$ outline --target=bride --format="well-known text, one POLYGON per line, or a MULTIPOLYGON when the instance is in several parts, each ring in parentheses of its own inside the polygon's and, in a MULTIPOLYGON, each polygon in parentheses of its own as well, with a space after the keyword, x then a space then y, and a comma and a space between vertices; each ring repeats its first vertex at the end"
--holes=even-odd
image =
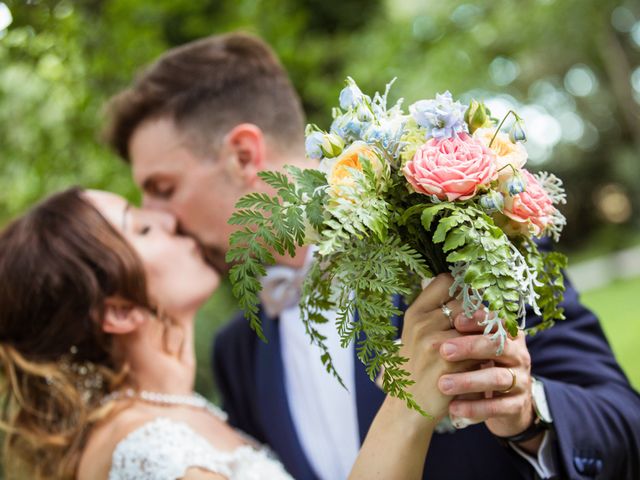
MULTIPOLYGON (((63 479, 186 479, 190 480, 253 479, 285 480, 291 478, 267 449, 225 423, 225 413, 193 392, 195 371, 194 318, 198 309, 218 285, 219 275, 204 262, 195 240, 176 234, 176 220, 167 214, 140 210, 129 205, 124 199, 110 193, 72 189, 51 196, 0 232, 0 351, 6 388, 0 425, 5 434, 4 467, 8 478, 63 479)), ((439 306, 448 300, 449 279, 439 277, 420 295, 405 316, 402 354, 409 358, 406 367, 416 382, 411 389, 417 400, 435 416, 427 419, 407 409, 402 401, 388 397, 380 409, 349 478, 422 478, 423 463, 435 423, 445 415, 450 398, 429 387, 441 374, 467 367, 443 362, 434 347, 420 342, 428 331, 442 330, 442 340, 455 335, 439 306)))

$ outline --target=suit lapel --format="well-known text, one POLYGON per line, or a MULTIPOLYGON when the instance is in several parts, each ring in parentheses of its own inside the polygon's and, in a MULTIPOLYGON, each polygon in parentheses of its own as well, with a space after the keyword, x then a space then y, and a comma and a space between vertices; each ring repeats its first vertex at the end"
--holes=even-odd
POLYGON ((294 426, 290 412, 285 388, 284 375, 278 321, 267 317, 261 311, 262 323, 268 343, 257 341, 256 366, 257 400, 260 418, 267 439, 270 446, 278 455, 282 462, 293 477, 300 480, 311 480, 317 478, 303 451, 294 426))

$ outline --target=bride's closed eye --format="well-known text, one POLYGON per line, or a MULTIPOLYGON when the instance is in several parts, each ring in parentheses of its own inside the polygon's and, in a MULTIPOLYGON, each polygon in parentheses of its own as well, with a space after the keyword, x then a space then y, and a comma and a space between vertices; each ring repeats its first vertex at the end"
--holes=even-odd
POLYGON ((127 231, 127 217, 131 218, 133 220, 131 230, 139 235, 145 236, 151 232, 152 226, 148 223, 139 222, 142 220, 138 218, 137 212, 132 210, 130 204, 127 204, 124 210, 123 215, 123 220, 122 225, 123 231, 127 231))

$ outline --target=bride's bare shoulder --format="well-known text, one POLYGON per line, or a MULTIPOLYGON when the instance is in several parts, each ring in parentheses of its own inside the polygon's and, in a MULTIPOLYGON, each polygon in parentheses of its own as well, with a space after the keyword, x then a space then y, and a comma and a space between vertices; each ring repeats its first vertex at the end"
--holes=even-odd
POLYGON ((79 463, 76 479, 81 480, 107 479, 111 465, 112 456, 116 447, 127 435, 153 419, 155 415, 153 411, 139 406, 133 406, 121 410, 95 425, 90 432, 79 463))

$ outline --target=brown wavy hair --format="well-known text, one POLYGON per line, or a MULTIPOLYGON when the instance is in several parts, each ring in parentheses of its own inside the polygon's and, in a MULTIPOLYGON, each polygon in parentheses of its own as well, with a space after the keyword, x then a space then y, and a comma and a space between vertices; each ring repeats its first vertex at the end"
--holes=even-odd
POLYGON ((120 385, 126 376, 126 367, 113 349, 111 336, 104 333, 101 327, 107 298, 115 297, 152 311, 141 261, 129 244, 82 195, 82 190, 75 188, 51 196, 11 223, 0 234, 0 359, 4 368, 0 426, 5 436, 3 452, 5 472, 11 478, 65 479, 74 477, 90 427, 108 414, 108 407, 102 407, 99 402, 103 395, 120 385), (104 382, 87 388, 87 369, 104 378, 104 382))

